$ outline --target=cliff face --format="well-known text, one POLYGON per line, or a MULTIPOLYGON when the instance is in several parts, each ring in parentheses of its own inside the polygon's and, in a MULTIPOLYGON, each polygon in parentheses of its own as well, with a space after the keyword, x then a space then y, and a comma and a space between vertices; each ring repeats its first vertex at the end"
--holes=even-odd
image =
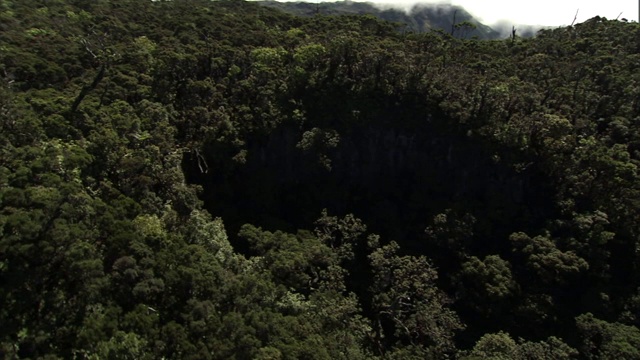
POLYGON ((537 176, 533 169, 517 172, 502 165, 479 140, 460 134, 449 133, 443 134, 433 130, 413 131, 380 125, 367 127, 341 134, 338 146, 324 153, 331 161, 330 170, 319 164, 317 154, 303 151, 296 146, 301 139, 301 131, 293 127, 284 126, 249 144, 247 162, 230 172, 222 173, 215 170, 230 167, 219 162, 220 157, 211 152, 207 155, 211 173, 200 174, 195 161, 186 159, 184 167, 191 180, 204 186, 203 198, 211 213, 223 215, 233 234, 241 219, 272 229, 284 227, 292 231, 313 222, 324 207, 335 213, 352 212, 363 218, 372 230, 409 244, 416 236, 420 236, 432 217, 443 210, 463 207, 476 210, 472 215, 478 219, 478 235, 502 233, 529 227, 549 213, 550 190, 531 186, 533 177, 537 176))

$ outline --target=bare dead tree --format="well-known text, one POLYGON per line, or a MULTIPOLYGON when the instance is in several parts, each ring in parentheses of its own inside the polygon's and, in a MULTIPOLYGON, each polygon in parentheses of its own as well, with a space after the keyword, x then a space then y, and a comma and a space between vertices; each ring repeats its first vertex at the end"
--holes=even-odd
POLYGON ((93 32, 93 35, 97 37, 97 47, 95 48, 87 38, 80 39, 80 42, 88 53, 93 57, 93 59, 99 62, 100 67, 96 75, 91 83, 82 87, 80 92, 74 101, 71 107, 71 112, 76 112, 80 104, 88 94, 98 86, 103 79, 112 57, 116 54, 109 51, 105 44, 105 39, 109 35, 105 33, 100 36, 93 32))
POLYGON ((455 30, 456 20, 457 10, 458 9, 454 10, 453 19, 451 27, 451 35, 453 36, 455 30))
POLYGON ((574 18, 570 26, 573 26, 577 19, 578 13, 579 13, 579 9, 578 8, 575 14, 574 18))

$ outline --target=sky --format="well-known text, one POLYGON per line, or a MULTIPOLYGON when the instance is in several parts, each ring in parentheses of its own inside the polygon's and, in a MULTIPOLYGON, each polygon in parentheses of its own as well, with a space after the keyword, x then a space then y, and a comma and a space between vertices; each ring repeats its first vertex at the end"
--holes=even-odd
MULTIPOLYGON (((484 24, 491 25, 503 22, 526 25, 562 26, 571 24, 578 11, 576 23, 585 21, 597 15, 611 19, 616 19, 621 12, 620 18, 625 18, 631 21, 638 21, 638 12, 639 0, 504 0, 448 0, 452 4, 462 6, 484 24)), ((419 2, 415 0, 374 0, 370 2, 392 4, 407 8, 419 2)), ((433 3, 440 3, 444 1, 433 0, 420 2, 433 3)), ((307 0, 307 2, 321 2, 325 0, 307 0)), ((278 0, 282 1, 303 1, 301 0, 278 0)))

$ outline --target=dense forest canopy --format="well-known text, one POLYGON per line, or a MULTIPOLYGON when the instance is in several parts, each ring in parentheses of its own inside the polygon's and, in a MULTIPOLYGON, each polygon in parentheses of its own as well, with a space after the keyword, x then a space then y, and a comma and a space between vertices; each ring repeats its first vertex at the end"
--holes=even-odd
POLYGON ((0 354, 2 358, 91 359, 640 359, 640 24, 596 18, 574 26, 540 31, 534 38, 473 41, 442 30, 413 34, 372 16, 295 16, 248 1, 160 0, 0 0, 0 354))

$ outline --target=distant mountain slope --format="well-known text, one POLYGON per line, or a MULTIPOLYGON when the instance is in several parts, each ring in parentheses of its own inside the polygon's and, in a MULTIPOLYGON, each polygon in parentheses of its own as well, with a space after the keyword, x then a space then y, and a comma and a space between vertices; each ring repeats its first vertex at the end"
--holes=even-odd
POLYGON ((258 2, 262 5, 279 9, 300 16, 312 16, 317 14, 328 15, 353 15, 370 14, 385 20, 399 23, 406 24, 406 31, 423 32, 434 30, 442 30, 448 32, 453 32, 456 37, 470 38, 475 37, 482 39, 496 39, 502 37, 501 33, 480 22, 464 9, 458 6, 439 4, 423 4, 415 5, 408 13, 400 9, 391 8, 385 9, 377 7, 371 3, 346 1, 317 3, 301 2, 281 2, 269 0, 258 2), (475 28, 462 26, 460 24, 473 24, 475 28))

